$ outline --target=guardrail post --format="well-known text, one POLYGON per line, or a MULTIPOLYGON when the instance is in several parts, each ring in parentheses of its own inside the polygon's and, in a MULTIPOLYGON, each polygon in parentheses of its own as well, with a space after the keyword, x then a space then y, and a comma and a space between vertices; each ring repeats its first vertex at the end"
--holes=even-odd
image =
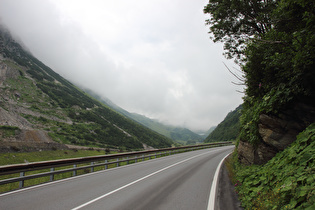
MULTIPOLYGON (((116 166, 119 167, 119 162, 117 162, 116 166)), ((117 161, 119 161, 119 158, 117 158, 117 161)))
MULTIPOLYGON (((73 170, 73 176, 76 176, 77 174, 77 170, 73 170)), ((75 164, 74 163, 73 168, 76 168, 78 166, 75 164)))
MULTIPOLYGON (((51 174, 50 177, 50 181, 53 181, 54 179, 54 174, 51 174)), ((56 169, 53 168, 51 168, 50 171, 52 172, 56 169)))
POLYGON ((91 162, 91 167, 92 165, 91 169, 91 173, 94 172, 94 166, 93 168, 94 162, 91 162))
POLYGON ((155 158, 157 158, 157 153, 155 153, 155 158))
POLYGON ((144 161, 144 155, 142 155, 142 161, 144 161))
POLYGON ((127 162, 126 160, 128 166, 129 162, 129 155, 127 158, 127 162))
POLYGON ((109 160, 105 160, 105 165, 106 163, 105 168, 105 170, 108 169, 108 163, 107 165, 108 161, 109 160))
MULTIPOLYGON (((23 188, 24 186, 24 180, 20 180, 22 181, 19 181, 19 188, 23 188)), ((24 177, 25 176, 25 172, 20 172, 20 177, 24 177)))
POLYGON ((135 163, 137 163, 137 156, 135 156, 135 163))

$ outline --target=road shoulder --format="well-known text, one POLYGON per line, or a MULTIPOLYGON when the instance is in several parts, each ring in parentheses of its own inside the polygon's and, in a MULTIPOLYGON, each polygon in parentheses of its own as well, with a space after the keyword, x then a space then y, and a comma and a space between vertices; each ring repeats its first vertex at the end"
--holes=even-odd
POLYGON ((219 175, 218 185, 217 194, 215 205, 215 209, 218 210, 222 210, 226 209, 233 210, 241 210, 244 209, 240 207, 241 203, 238 198, 238 195, 236 194, 234 185, 231 182, 228 175, 228 171, 225 164, 223 164, 220 170, 219 175))

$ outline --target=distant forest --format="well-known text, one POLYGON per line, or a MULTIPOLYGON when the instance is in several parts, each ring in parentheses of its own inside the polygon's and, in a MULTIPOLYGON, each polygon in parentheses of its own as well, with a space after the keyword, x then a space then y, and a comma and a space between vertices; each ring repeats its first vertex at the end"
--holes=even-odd
POLYGON ((240 128, 240 124, 239 122, 241 114, 242 106, 243 105, 239 105, 234 111, 229 112, 225 118, 216 128, 213 132, 211 132, 204 142, 208 143, 209 142, 225 141, 234 140, 236 139, 239 133, 240 128))

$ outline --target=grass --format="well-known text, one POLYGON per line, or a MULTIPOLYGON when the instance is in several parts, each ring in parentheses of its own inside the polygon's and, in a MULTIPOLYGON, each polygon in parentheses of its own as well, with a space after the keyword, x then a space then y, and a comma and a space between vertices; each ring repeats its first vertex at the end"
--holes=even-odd
POLYGON ((101 150, 57 150, 55 151, 47 151, 29 152, 21 153, 17 152, 13 153, 4 153, 0 154, 0 165, 6 165, 23 163, 28 162, 36 162, 41 161, 54 160, 72 158, 83 157, 99 155, 105 155, 105 152, 101 150))

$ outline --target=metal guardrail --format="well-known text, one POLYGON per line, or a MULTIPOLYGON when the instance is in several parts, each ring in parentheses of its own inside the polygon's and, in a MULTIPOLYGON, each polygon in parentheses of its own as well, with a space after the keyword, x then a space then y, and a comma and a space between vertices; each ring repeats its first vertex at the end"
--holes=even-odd
POLYGON ((229 141, 230 142, 224 142, 205 144, 200 145, 186 146, 153 150, 133 152, 124 153, 108 155, 95 156, 76 158, 57 160, 37 162, 31 163, 19 164, 0 166, 0 176, 5 175, 15 174, 19 173, 19 177, 10 178, 8 179, 0 180, 0 185, 8 184, 15 182, 19 182, 19 188, 24 188, 24 181, 26 180, 49 176, 50 177, 49 181, 54 181, 54 175, 69 172, 73 172, 72 176, 76 176, 78 170, 89 169, 86 173, 93 172, 95 167, 104 166, 104 169, 107 169, 109 164, 114 164, 118 167, 123 162, 130 163, 130 161, 136 162, 141 159, 143 162, 147 158, 151 159, 153 157, 169 155, 177 153, 213 147, 230 145, 233 143, 229 141), (42 170, 43 169, 50 169, 50 171, 46 172, 28 175, 25 175, 26 172, 42 170), (73 166, 73 167, 64 169, 56 170, 54 169, 65 166, 73 166), (89 164, 82 166, 77 166, 81 164, 89 164))

